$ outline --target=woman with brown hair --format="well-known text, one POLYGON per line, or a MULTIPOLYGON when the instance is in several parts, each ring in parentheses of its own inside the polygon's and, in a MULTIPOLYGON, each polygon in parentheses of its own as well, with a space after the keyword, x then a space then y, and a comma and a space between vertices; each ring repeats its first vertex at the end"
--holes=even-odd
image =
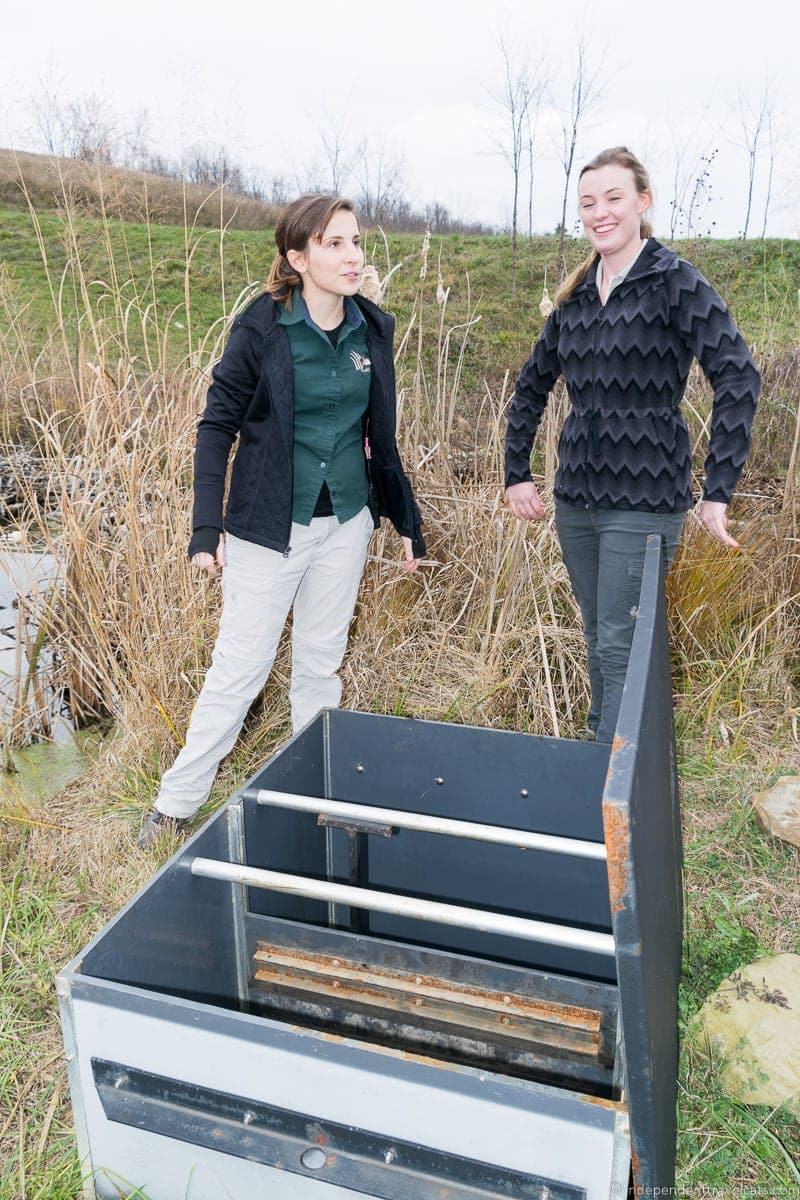
POLYGON ((266 682, 289 610, 293 609, 291 700, 292 731, 300 730, 324 706, 337 706, 342 692, 338 672, 344 654, 370 538, 382 515, 388 516, 403 539, 405 571, 414 571, 425 551, 420 516, 397 452, 392 318, 358 293, 364 260, 356 214, 349 200, 325 195, 302 197, 284 208, 275 229, 277 251, 264 292, 235 318, 224 354, 216 366, 196 441, 191 559, 202 570, 222 577, 223 609, 212 662, 191 718, 185 745, 162 779, 155 807, 144 822, 138 844, 147 845, 165 831, 183 825, 206 800, 221 759, 232 749, 249 706, 266 682), (223 496, 230 449, 239 436, 224 517, 223 496))
POLYGON ((708 532, 728 548, 738 546, 728 531, 726 511, 746 457, 760 380, 749 352, 723 300, 695 267, 653 238, 646 215, 653 198, 644 165, 624 146, 600 152, 579 173, 579 213, 593 253, 563 283, 531 356, 519 376, 511 402, 505 444, 506 498, 516 518, 541 519, 546 513, 530 473, 531 446, 551 389, 563 373, 571 405, 559 441, 559 464, 554 486, 556 530, 581 614, 587 648, 591 693, 586 735, 608 743, 613 738, 632 639, 647 535, 662 534, 668 566, 678 545, 685 513, 692 505, 690 438, 679 407, 695 355, 715 391, 702 497, 696 513, 708 532))

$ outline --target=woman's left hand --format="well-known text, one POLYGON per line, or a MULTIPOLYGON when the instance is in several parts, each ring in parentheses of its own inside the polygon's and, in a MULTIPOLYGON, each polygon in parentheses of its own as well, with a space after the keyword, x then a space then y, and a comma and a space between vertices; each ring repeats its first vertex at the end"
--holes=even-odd
POLYGON ((404 556, 403 569, 407 572, 415 572, 418 568, 420 559, 414 557, 411 538, 403 536, 401 539, 403 544, 404 552, 404 556))
POLYGON ((727 524, 727 503, 704 500, 699 503, 697 510, 697 516, 708 533, 724 545, 733 548, 739 548, 739 543, 729 534, 727 524))

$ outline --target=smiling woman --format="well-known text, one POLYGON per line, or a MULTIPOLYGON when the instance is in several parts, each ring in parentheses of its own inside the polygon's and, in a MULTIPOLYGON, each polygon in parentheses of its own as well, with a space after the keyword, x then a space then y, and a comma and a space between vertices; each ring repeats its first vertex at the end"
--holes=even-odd
POLYGON ((555 482, 555 522, 565 563, 583 618, 591 687, 586 736, 609 743, 613 738, 634 627, 646 538, 655 532, 664 538, 668 565, 677 547, 686 511, 692 506, 690 438, 679 407, 695 355, 715 390, 700 518, 709 533, 730 549, 738 546, 727 530, 726 511, 746 458, 760 379, 749 352, 723 300, 696 269, 653 238, 645 214, 653 201, 649 179, 643 164, 623 146, 601 152, 582 169, 579 180, 579 213, 593 253, 561 284, 553 310, 517 382, 509 411, 505 460, 506 497, 516 518, 541 519, 546 511, 530 475, 530 456, 533 439, 553 385, 563 373, 571 405, 559 441, 559 467, 555 482))
POLYGON ((350 201, 325 195, 302 197, 283 210, 274 232, 278 249, 263 294, 236 318, 224 355, 216 367, 197 435, 192 536, 189 551, 193 563, 211 576, 222 576, 223 609, 211 666, 194 710, 183 750, 163 777, 154 809, 143 824, 140 846, 188 820, 205 801, 222 757, 232 749, 250 704, 267 681, 287 614, 293 610, 291 702, 292 726, 296 733, 325 706, 338 706, 342 692, 339 675, 371 533, 384 514, 390 518, 404 542, 403 569, 414 572, 424 551, 420 517, 396 447, 393 319, 358 293, 364 258, 356 216, 350 201), (224 515, 223 500, 229 454, 235 438, 239 438, 224 515))

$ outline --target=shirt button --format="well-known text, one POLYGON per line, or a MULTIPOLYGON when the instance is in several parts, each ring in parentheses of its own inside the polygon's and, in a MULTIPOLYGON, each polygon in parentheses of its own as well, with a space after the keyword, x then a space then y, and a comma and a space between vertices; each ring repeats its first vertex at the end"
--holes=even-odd
POLYGON ((336 371, 332 371, 332 378, 336 378, 337 374, 337 372, 336 371))
POLYGON ((326 468, 326 464, 324 461, 320 463, 321 470, 326 468))
POLYGON ((327 436, 332 436, 333 432, 333 430, 332 429, 328 429, 326 432, 327 436))

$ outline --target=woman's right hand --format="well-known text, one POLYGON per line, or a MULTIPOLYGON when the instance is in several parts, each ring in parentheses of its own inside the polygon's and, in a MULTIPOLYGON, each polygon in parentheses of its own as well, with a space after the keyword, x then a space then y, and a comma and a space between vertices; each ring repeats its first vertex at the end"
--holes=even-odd
POLYGON ((225 565, 224 542, 223 536, 221 534, 215 556, 204 552, 196 553, 191 560, 192 564, 200 568, 214 577, 220 574, 225 565))
POLYGON ((531 480, 508 486, 505 492, 506 499, 514 516, 519 519, 541 519, 545 517, 546 511, 535 485, 531 480))

